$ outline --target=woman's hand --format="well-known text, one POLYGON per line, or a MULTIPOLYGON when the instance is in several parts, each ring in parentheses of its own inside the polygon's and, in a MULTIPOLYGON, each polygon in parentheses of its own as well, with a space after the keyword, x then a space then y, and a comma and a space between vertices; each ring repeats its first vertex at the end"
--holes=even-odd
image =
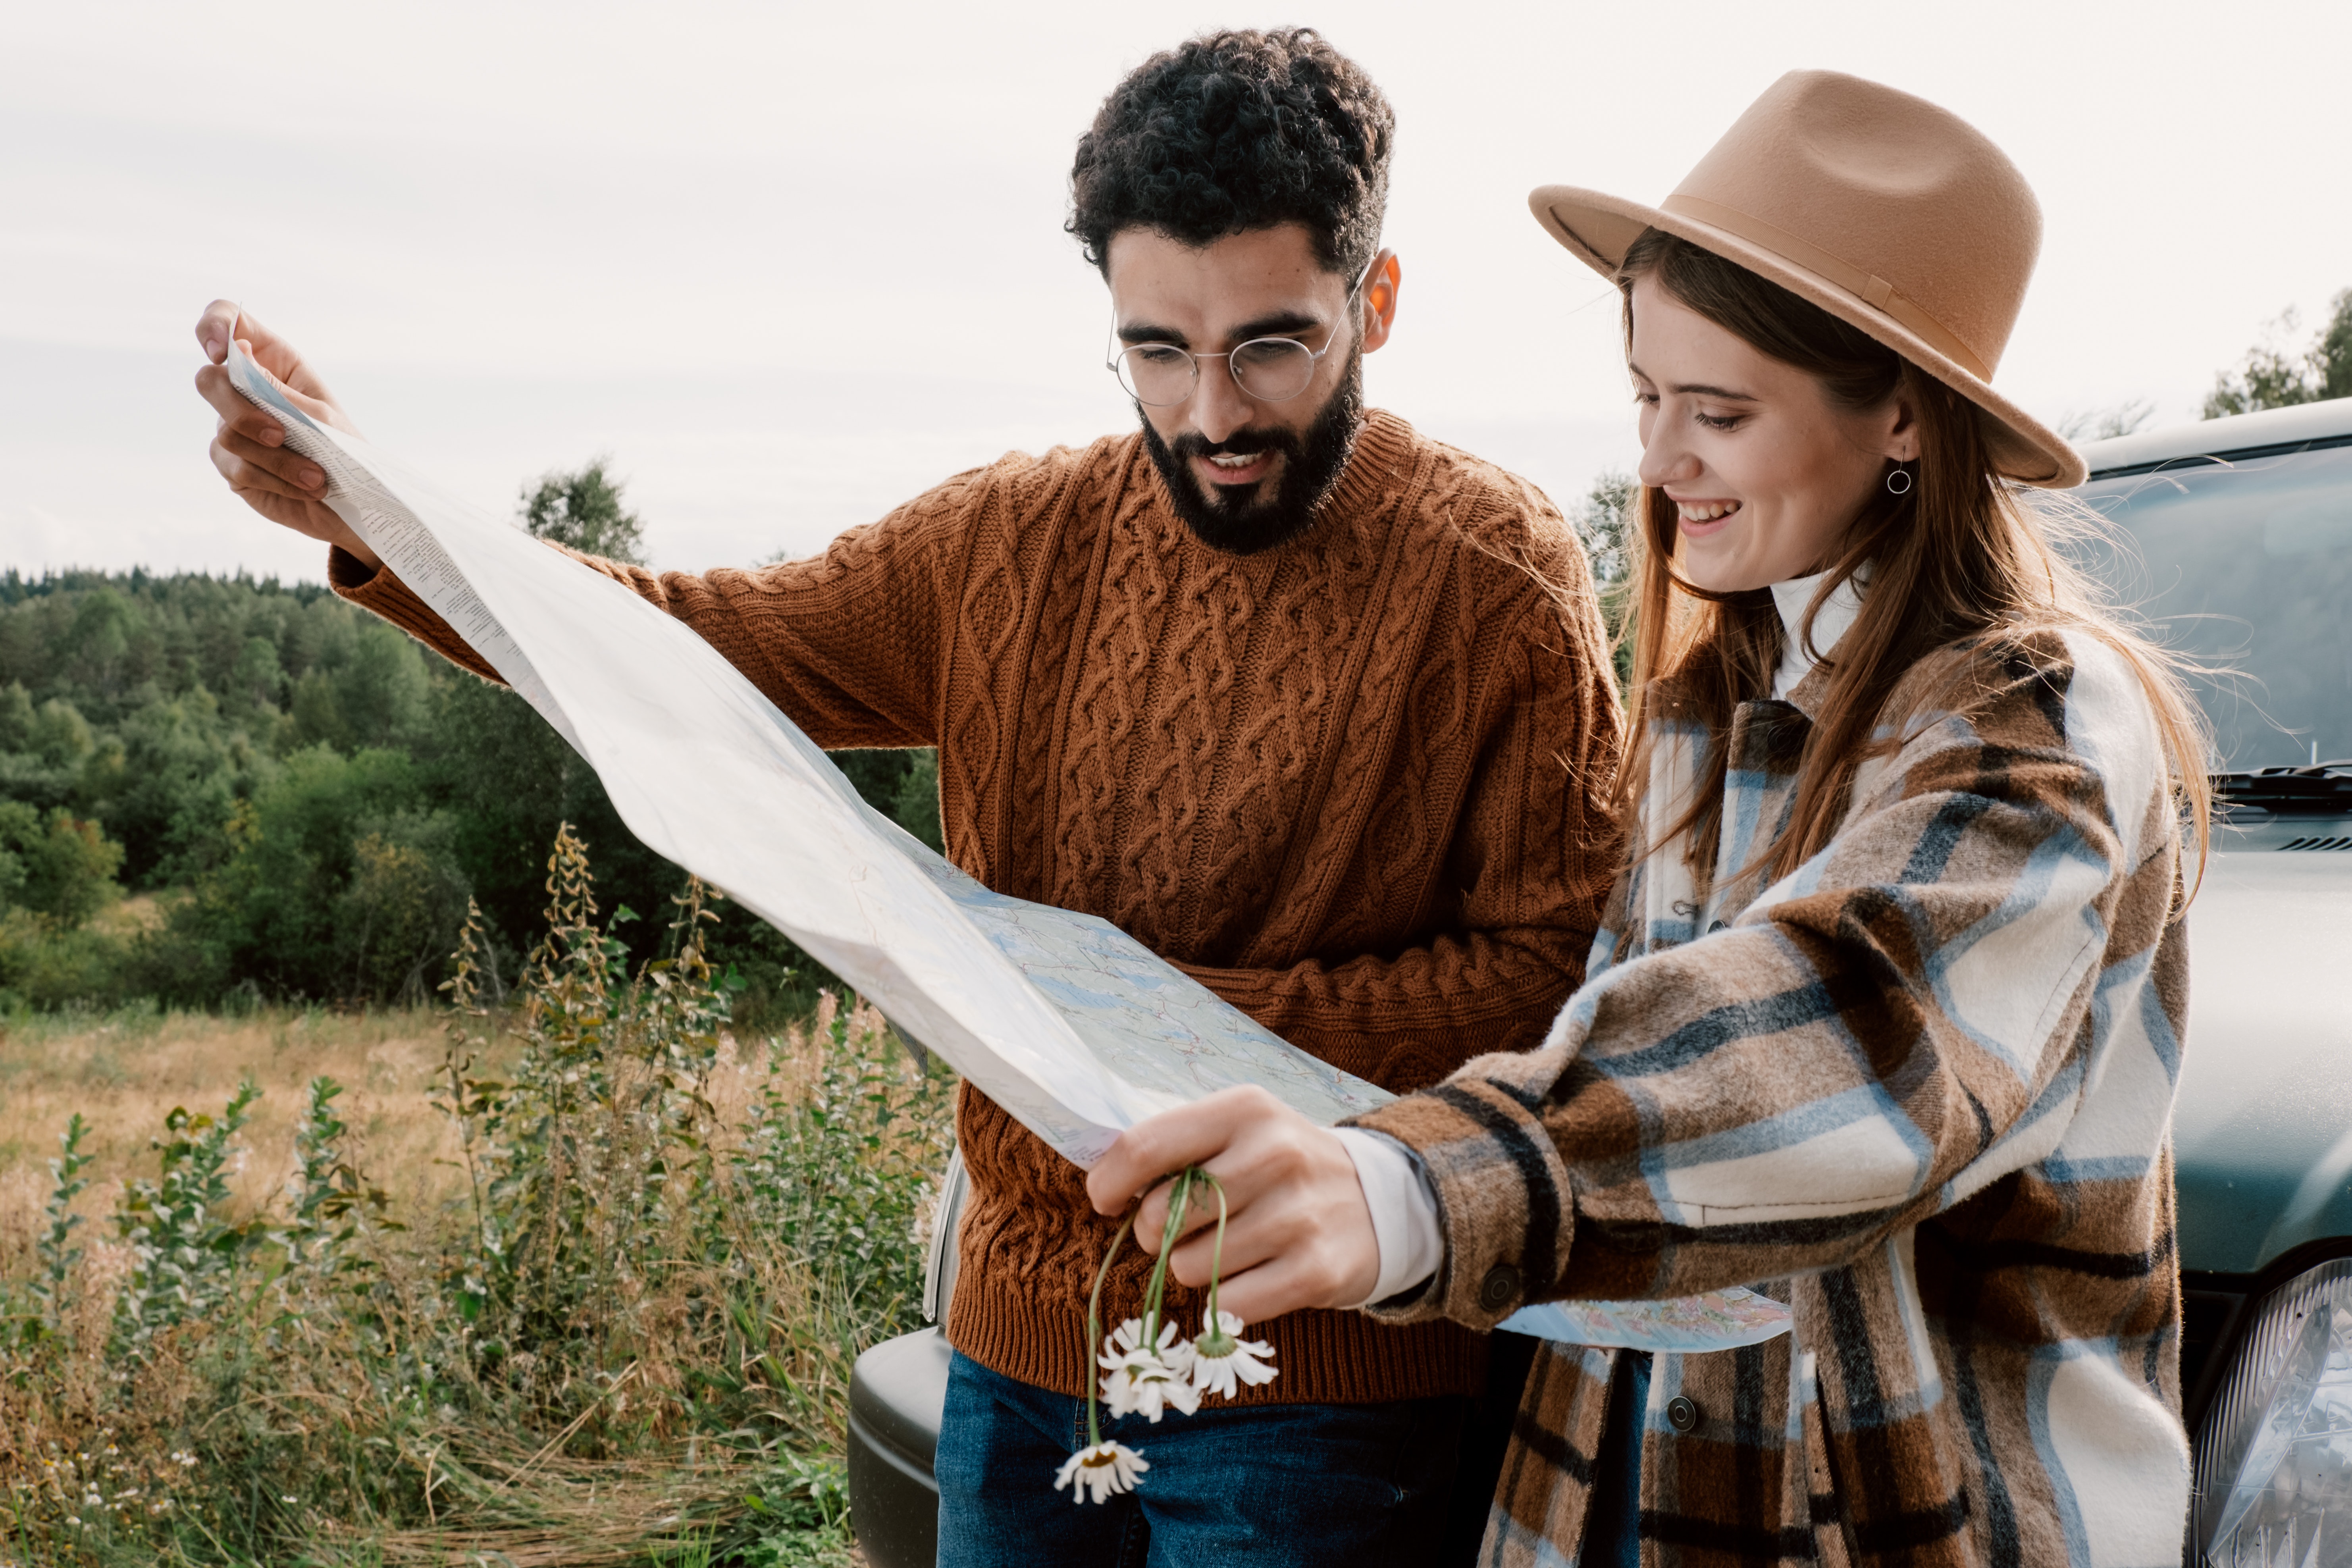
MULTIPOLYGON (((1344 1142, 1256 1087, 1241 1087, 1148 1120, 1127 1131, 1088 1174, 1087 1190, 1103 1215, 1121 1215, 1138 1193, 1151 1187, 1137 1220, 1136 1235, 1147 1250, 1158 1251, 1166 1221, 1171 1175, 1189 1165, 1201 1165, 1223 1183, 1228 1209, 1219 1307, 1256 1323, 1304 1308, 1356 1306, 1370 1298, 1379 1279, 1381 1255, 1364 1193, 1344 1142)), ((1186 1212, 1185 1235, 1171 1257, 1171 1270, 1181 1283, 1200 1289, 1209 1282, 1218 1213, 1213 1191, 1197 1188, 1186 1212)))
POLYGON ((205 309, 195 330, 209 363, 196 374, 196 389, 220 417, 208 454, 235 493, 268 520, 344 550, 372 567, 378 563, 376 555, 325 502, 326 475, 318 466, 284 446, 284 433, 277 420, 237 393, 225 366, 232 340, 245 344, 256 362, 298 407, 320 423, 356 436, 358 432, 326 387, 292 347, 228 300, 215 300, 205 309))

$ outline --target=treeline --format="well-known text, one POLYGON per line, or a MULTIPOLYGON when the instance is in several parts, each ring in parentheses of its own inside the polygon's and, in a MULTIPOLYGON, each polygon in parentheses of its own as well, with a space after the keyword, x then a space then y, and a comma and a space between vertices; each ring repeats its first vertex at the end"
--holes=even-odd
MULTIPOLYGON (((607 909, 665 910, 683 874, 637 843, 621 824, 595 775, 519 697, 458 671, 321 587, 239 577, 68 573, 32 578, 0 575, 0 1009, 152 998, 175 1005, 215 1005, 231 997, 381 1002, 430 995, 471 898, 482 910, 505 973, 542 916, 547 848, 566 820, 594 852, 607 909)), ((737 965, 750 1010, 796 1005, 823 976, 783 939, 748 921, 732 922, 713 960, 737 965)), ((929 842, 938 843, 935 761, 929 752, 840 752, 837 758, 867 797, 929 842)))

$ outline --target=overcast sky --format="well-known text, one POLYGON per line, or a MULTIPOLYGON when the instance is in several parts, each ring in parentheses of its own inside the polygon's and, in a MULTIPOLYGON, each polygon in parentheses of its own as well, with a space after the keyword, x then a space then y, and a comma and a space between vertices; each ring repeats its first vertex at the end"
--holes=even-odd
POLYGON ((657 565, 691 568, 808 551, 962 467, 1131 425, 1101 361, 1108 299, 1061 229, 1072 143, 1118 76, 1154 50, 1214 25, 1313 24, 1376 75, 1401 121, 1387 234, 1405 269, 1398 334, 1366 367, 1370 399, 1538 480, 1564 504, 1635 448, 1607 289, 1535 226, 1525 192, 1562 181, 1657 201, 1769 81, 1794 67, 1845 68, 1933 99, 1980 126, 2022 166, 2046 214, 2042 266, 1996 384, 2048 418, 2144 396, 2179 421, 2285 306, 2313 322, 2352 278, 2352 127, 2343 107, 2352 4, 1633 4, 835 5, 6 5, 0 52, 0 567, 237 568, 316 580, 322 552, 260 522, 226 495, 202 455, 211 420, 192 392, 194 316, 226 294, 301 345, 371 437, 501 512, 526 477, 605 453, 627 479, 657 565))

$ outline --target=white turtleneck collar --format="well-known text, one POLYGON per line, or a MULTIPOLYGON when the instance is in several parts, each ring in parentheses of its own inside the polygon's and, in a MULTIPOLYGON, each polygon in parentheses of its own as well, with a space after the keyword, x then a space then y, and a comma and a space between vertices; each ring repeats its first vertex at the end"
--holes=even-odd
MULTIPOLYGON (((1804 614, 1827 574, 1822 573, 1771 584, 1771 590, 1784 629, 1784 653, 1772 686, 1772 698, 1784 700, 1817 663, 1807 652, 1801 633, 1804 614)), ((1851 626, 1861 610, 1862 574, 1857 573, 1838 586, 1814 616, 1812 644, 1822 653, 1831 652, 1851 626)))

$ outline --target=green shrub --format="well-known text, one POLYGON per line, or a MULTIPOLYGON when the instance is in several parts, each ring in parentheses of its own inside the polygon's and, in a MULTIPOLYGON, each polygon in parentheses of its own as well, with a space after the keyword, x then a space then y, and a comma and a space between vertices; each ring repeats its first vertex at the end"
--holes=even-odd
POLYGON ((103 836, 96 823, 73 817, 61 807, 52 808, 46 816, 21 803, 0 800, 0 910, 14 904, 45 916, 65 930, 78 927, 121 895, 114 878, 124 856, 121 847, 103 836))
POLYGON ((632 968, 618 931, 634 915, 601 917, 583 846, 566 827, 547 867, 547 925, 503 1010, 489 1005, 479 911, 467 911, 445 990, 453 1004, 440 1108, 453 1121, 466 1181, 452 1208, 400 1221, 359 1166, 331 1079, 312 1081, 293 1144, 291 1181, 266 1213, 234 1213, 226 1180, 254 1091, 244 1088, 215 1116, 172 1111, 150 1176, 130 1184, 111 1225, 130 1254, 128 1276, 96 1275, 71 1242, 84 1126, 69 1128, 30 1279, 0 1283, 0 1547, 44 1563, 98 1564, 472 1561, 845 1564, 848 1548, 842 1458, 849 1363, 864 1346, 913 1326, 934 1177, 950 1140, 952 1079, 918 1068, 870 1010, 824 1000, 811 1026, 778 1041, 744 1038, 730 1016, 739 983, 708 959, 718 894, 690 881, 655 957, 632 968), (520 1044, 501 1078, 476 1070, 500 1035, 520 1044), (720 1068, 748 1078, 722 1117, 710 1090, 720 1068))
MULTIPOLYGON (((0 954, 0 984, 19 1003, 111 1005, 144 992, 180 1005, 223 1006, 231 995, 370 1003, 415 996, 446 978, 443 960, 469 896, 484 915, 483 963, 499 990, 535 938, 545 848, 562 822, 595 851, 601 882, 616 904, 661 908, 685 876, 627 832, 595 774, 521 699, 429 656, 402 634, 318 587, 191 574, 65 573, 35 580, 0 570, 0 801, 93 823, 123 851, 116 875, 130 889, 172 895, 168 929, 140 938, 0 954), (4 977, 31 971, 29 989, 4 977)), ((748 921, 711 933, 709 958, 742 979, 734 1016, 754 1029, 804 1016, 834 978, 773 929, 748 921)), ((934 848, 940 844, 936 755, 929 751, 851 751, 835 755, 866 800, 934 848)), ((543 480, 525 509, 550 536, 605 546, 626 543, 614 483, 593 466, 543 480)))

